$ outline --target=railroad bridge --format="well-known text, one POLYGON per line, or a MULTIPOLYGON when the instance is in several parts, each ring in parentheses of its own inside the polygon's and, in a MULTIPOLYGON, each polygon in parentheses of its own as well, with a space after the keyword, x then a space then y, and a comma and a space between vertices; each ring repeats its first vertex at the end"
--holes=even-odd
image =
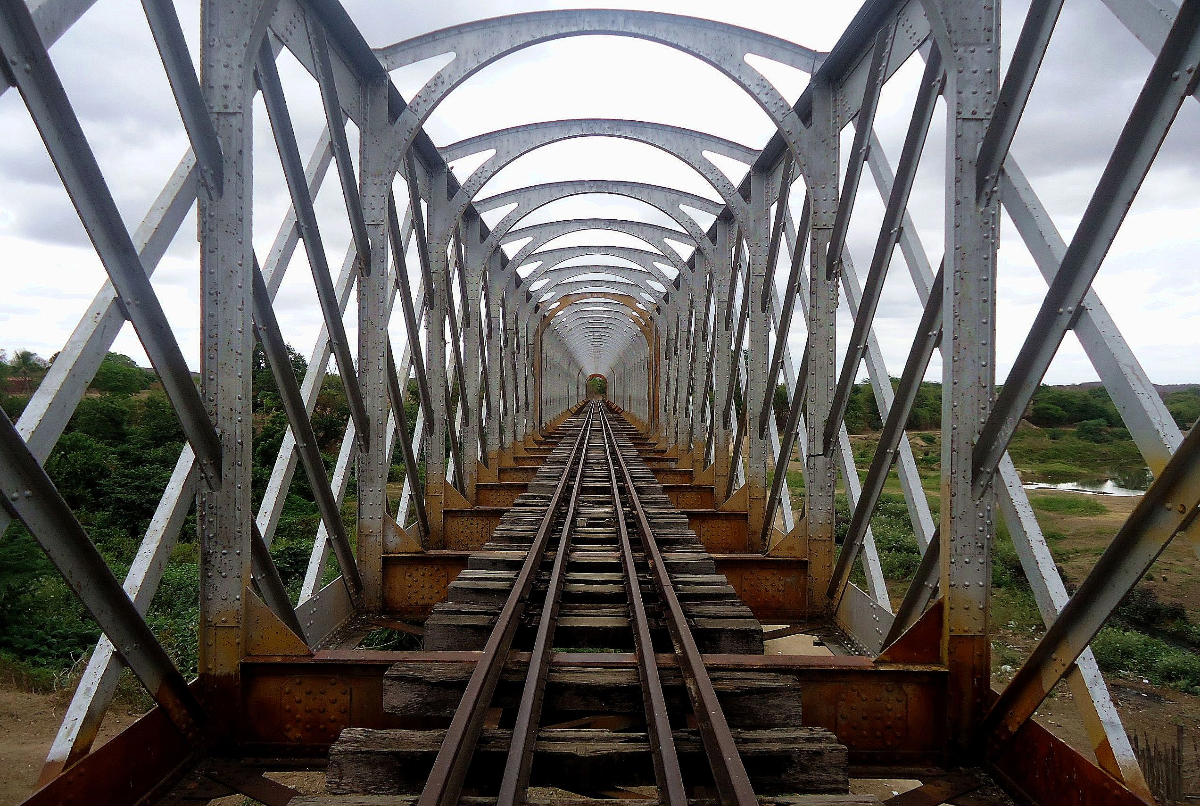
POLYGON ((846 794, 850 778, 917 779, 905 802, 1145 803, 1151 795, 1088 643, 1171 539, 1200 551, 1198 434, 1183 435, 1091 285, 1181 106, 1196 102, 1200 33, 1198 0, 1103 0, 1153 60, 1072 236, 1060 234, 1010 151, 1064 2, 1036 0, 1004 48, 997 0, 867 0, 828 53, 760 31, 665 12, 548 10, 480 20, 390 43, 369 42, 334 0, 202 0, 197 54, 171 2, 142 2, 189 146, 138 227, 126 226, 49 48, 89 11, 91 0, 0 1, 1 90, 19 93, 108 277, 17 423, 0 416, 1 525, 23 521, 103 630, 29 803, 201 802, 238 792, 262 803, 524 802, 865 803, 873 797, 846 794), (606 119, 536 121, 437 146, 422 128, 438 105, 484 67, 541 42, 580 36, 635 37, 702 61, 765 112, 774 130, 754 147, 667 123, 606 119), (1079 340, 1156 479, 1088 576, 1068 595, 1006 447, 1068 331, 1079 340), (188 439, 132 567, 119 581, 41 467, 123 324, 133 326, 188 439), (555 143, 585 137, 620 138, 663 150, 707 183, 712 193, 591 175, 488 193, 489 182, 519 157, 555 143), (200 551, 199 678, 187 681, 143 618, 194 501, 200 551), (1011 539, 1047 629, 1011 680, 993 688, 988 625, 992 546, 1011 539), (997 257, 1002 209, 1048 285, 1010 372, 996 378, 997 257), (194 205, 198 224, 200 362, 190 365, 149 279, 194 205), (268 551, 290 483, 302 472, 322 516, 298 602, 290 598, 268 551), (323 324, 303 379, 294 377, 273 301, 291 264, 308 263, 323 324), (942 370, 941 507, 931 512, 904 424, 935 356, 942 370), (256 506, 250 361, 257 342, 271 365, 290 426, 256 506), (889 473, 897 476, 923 558, 908 580, 885 580, 870 523, 889 473), (264 115, 290 201, 269 249, 255 254, 254 117, 264 115), (919 301, 904 366, 887 367, 873 323, 888 272, 908 275, 919 301), (330 471, 317 448, 309 415, 331 366, 350 406, 340 452, 330 471), (884 421, 875 454, 857 468, 844 422, 851 389, 864 370, 884 421), (908 212, 919 164, 942 164, 943 242, 928 252, 908 212), (874 130, 882 91, 908 63, 920 65, 903 136, 890 156, 874 130), (130 669, 158 705, 110 741, 92 746, 123 669, 130 669), (1072 749, 1031 717, 1055 686, 1069 687, 1091 746, 1072 749), (624 196, 654 213, 640 218, 547 216, 562 199, 624 196), (302 105, 325 112, 314 152, 302 154, 291 113, 302 105), (303 797, 271 772, 325 770, 328 794, 303 797), (286 52, 313 78, 312 93, 287 97, 277 64, 286 52), (757 66, 769 61, 808 76, 799 97, 785 97, 757 66), (856 269, 846 243, 852 220, 878 234, 868 263, 856 269), (392 84, 392 71, 442 58, 411 98, 392 84), (364 649, 363 636, 383 630, 410 639, 405 650, 364 649), (810 635, 815 652, 763 650, 787 635, 810 635), (313 201, 332 173, 342 189, 339 211, 313 201), (350 234, 340 262, 321 235, 341 226, 350 234), (839 490, 851 508, 839 532, 834 506, 839 490), (585 236, 606 231, 629 237, 619 245, 585 236))

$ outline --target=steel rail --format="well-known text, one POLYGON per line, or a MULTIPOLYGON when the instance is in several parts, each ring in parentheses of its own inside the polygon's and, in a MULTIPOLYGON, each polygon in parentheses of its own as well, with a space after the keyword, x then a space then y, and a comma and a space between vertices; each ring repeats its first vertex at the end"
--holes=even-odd
MULTIPOLYGON (((417 806, 441 806, 458 802, 463 782, 483 726, 483 721, 504 667, 536 576, 544 559, 552 526, 564 493, 567 489, 572 467, 583 462, 586 438, 593 414, 589 412, 572 448, 567 463, 551 497, 525 559, 472 674, 441 745, 426 783, 416 802, 417 806)), ((571 497, 578 496, 578 484, 571 497)))
MULTIPOLYGON (((583 429, 583 446, 555 553, 552 568, 544 598, 518 709, 515 720, 505 767, 497 799, 497 806, 514 806, 525 801, 550 664, 550 656, 559 613, 577 505, 582 487, 583 472, 594 424, 593 415, 596 404, 591 402, 583 429)), ((614 507, 619 503, 614 496, 614 507)))
POLYGON ((605 438, 605 456, 614 504, 622 562, 623 576, 633 628, 634 646, 646 714, 647 734, 660 798, 666 803, 687 803, 687 795, 682 779, 682 774, 667 711, 666 704, 634 559, 632 546, 621 502, 619 485, 613 455, 616 451, 605 438))
POLYGON ((644 553, 658 590, 680 670, 691 704, 722 804, 736 804, 740 806, 757 806, 758 802, 699 649, 687 621, 631 475, 617 443, 606 413, 602 411, 601 418, 625 486, 644 553))

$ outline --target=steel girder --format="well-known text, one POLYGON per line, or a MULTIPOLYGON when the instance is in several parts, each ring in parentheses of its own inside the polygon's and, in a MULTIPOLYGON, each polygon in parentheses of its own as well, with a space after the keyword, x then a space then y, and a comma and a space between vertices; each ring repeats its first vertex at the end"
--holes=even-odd
POLYGON ((483 245, 483 251, 489 252, 497 248, 517 222, 544 205, 575 196, 597 194, 616 195, 636 200, 656 208, 675 221, 704 250, 711 251, 713 242, 704 230, 684 208, 690 207, 715 217, 723 212, 723 205, 701 196, 660 186, 622 180, 592 179, 549 183, 522 188, 475 200, 473 206, 480 213, 509 208, 493 228, 483 245))
POLYGON ((526 257, 556 239, 576 232, 595 230, 622 233, 641 240, 647 244, 656 247, 678 271, 687 272, 687 263, 669 243, 673 241, 694 250, 700 248, 690 234, 664 226, 636 220, 601 218, 583 218, 553 221, 510 230, 502 243, 514 243, 529 238, 511 257, 510 262, 521 265, 526 257))
POLYGON ((570 36, 593 35, 627 36, 652 41, 694 56, 723 73, 754 99, 769 116, 797 154, 803 151, 803 124, 790 103, 744 58, 748 54, 760 55, 811 73, 819 64, 823 54, 776 37, 730 25, 671 14, 631 11, 572 10, 539 12, 511 15, 451 27, 375 50, 387 70, 449 52, 456 57, 425 84, 404 109, 395 127, 395 149, 403 155, 434 108, 461 83, 490 63, 536 44, 570 36))
MULTIPOLYGON (((324 282, 323 305, 341 314, 358 282, 359 319, 386 322, 393 292, 387 291, 386 238, 379 229, 385 195, 381 181, 414 144, 415 159, 406 171, 416 197, 425 197, 432 227, 426 228, 420 203, 412 209, 424 272, 415 297, 403 291, 419 328, 425 316, 423 282, 429 277, 431 235, 445 231, 447 249, 464 252, 433 279, 438 285, 434 325, 441 341, 448 318, 452 347, 438 352, 441 360, 419 373, 438 384, 454 372, 469 426, 494 408, 504 413, 505 431, 517 437, 531 410, 528 391, 518 389, 533 364, 530 314, 560 313, 549 331, 560 376, 579 382, 584 360, 601 367, 612 351, 606 345, 640 342, 642 324, 659 330, 635 367, 621 368, 620 393, 650 422, 652 400, 674 415, 681 397, 692 429, 704 423, 709 389, 729 400, 734 385, 754 377, 763 400, 749 401, 754 412, 765 406, 777 372, 783 372, 798 410, 806 386, 816 389, 825 418, 795 418, 820 453, 805 492, 823 507, 829 498, 819 489, 827 478, 830 453, 849 484, 855 474, 829 370, 808 368, 793 382, 787 327, 768 335, 742 323, 763 310, 749 306, 770 302, 769 323, 784 322, 792 299, 779 299, 770 247, 793 211, 781 209, 772 228, 763 214, 775 177, 789 174, 783 152, 790 151, 807 185, 828 165, 830 143, 818 144, 809 128, 815 115, 820 138, 855 120, 854 152, 841 191, 830 181, 816 200, 810 262, 815 270, 799 284, 810 330, 826 340, 815 354, 810 345, 805 359, 824 358, 832 352, 829 305, 836 307, 839 284, 855 319, 854 349, 865 359, 881 411, 892 420, 903 422, 905 382, 893 401, 885 368, 870 333, 877 273, 873 264, 860 288, 843 237, 863 167, 869 168, 891 206, 891 245, 899 245, 923 305, 946 290, 948 302, 936 317, 948 334, 969 343, 947 345, 947 389, 954 380, 969 388, 952 392, 947 415, 963 431, 948 440, 950 461, 943 461, 952 496, 943 506, 944 536, 929 535, 924 499, 905 491, 918 538, 935 537, 923 567, 941 578, 937 588, 963 608, 943 625, 950 644, 976 646, 987 597, 962 586, 981 581, 964 568, 987 562, 985 546, 972 545, 988 476, 978 468, 996 464, 992 482, 1045 621, 1055 625, 1003 701, 1021 706, 984 723, 998 738, 1019 731, 1037 696, 1064 674, 1083 678, 1075 697, 1093 704, 1090 720, 1101 724, 1101 735, 1089 728, 1102 764, 1137 790, 1140 776, 1098 676, 1088 672, 1087 638, 1156 552, 1178 532, 1195 540, 1194 508, 1132 518, 1118 540, 1139 556, 1137 564, 1122 559, 1115 548, 1072 600, 1059 579, 1019 480, 1004 453, 1006 428, 995 411, 979 442, 975 467, 963 469, 964 448, 977 438, 972 417, 953 419, 956 407, 988 413, 982 398, 991 381, 979 362, 989 364, 989 279, 977 271, 994 259, 994 244, 979 236, 998 197, 1015 222, 1045 278, 1054 284, 1045 304, 1073 308, 1070 319, 1039 328, 1040 354, 1030 356, 1010 378, 1013 400, 997 411, 1016 410, 1069 327, 1077 334, 1158 480, 1147 511, 1155 501, 1190 500, 1196 458, 1090 285, 1099 261, 1096 256, 1123 218, 1122 204, 1134 197, 1148 162, 1154 158, 1159 135, 1171 125, 1175 108, 1197 94, 1194 72, 1171 69, 1195 63, 1196 3, 1186 2, 1178 12, 1140 1, 1106 3, 1158 60, 1117 154, 1090 207, 1087 224, 1068 248, 1007 150, 1058 12, 1044 6, 1029 14, 1003 87, 991 87, 995 56, 976 47, 993 35, 989 21, 957 13, 965 6, 949 1, 868 3, 796 105, 778 103, 743 57, 749 53, 816 68, 821 56, 759 33, 668 15, 635 12, 548 12, 458 26, 383 50, 392 65, 451 51, 458 55, 406 108, 388 96, 384 73, 359 41, 345 35, 347 25, 320 5, 283 0, 264 11, 252 3, 231 6, 239 26, 204 39, 245 55, 224 65, 231 86, 245 87, 269 25, 271 55, 287 46, 316 78, 330 128, 303 176, 291 154, 290 179, 296 203, 264 264, 265 296, 274 295, 298 238, 316 239, 303 196, 312 195, 327 167, 336 163, 354 238, 337 283, 324 282), (456 213, 447 201, 466 196, 418 127, 436 104, 477 69, 518 49, 562 36, 613 33, 655 40, 711 62, 750 92, 781 129, 762 153, 754 153, 755 170, 724 204, 684 200, 685 193, 626 182, 618 191, 661 208, 681 225, 681 242, 696 248, 685 262, 667 243, 671 230, 633 222, 598 227, 639 236, 680 274, 661 289, 645 284, 654 271, 602 268, 616 279, 591 279, 556 264, 521 280, 516 271, 562 234, 590 228, 574 221, 512 229, 536 207, 578 193, 611 192, 621 183, 580 182, 530 188, 471 204, 456 213), (914 166, 902 153, 895 182, 869 123, 881 86, 930 34, 953 71, 946 98, 1000 97, 997 112, 988 103, 973 111, 950 103, 954 132, 949 152, 955 157, 946 203, 957 205, 947 252, 954 257, 939 281, 922 253, 902 198, 904 171, 914 166), (763 384, 760 367, 743 356, 719 358, 715 367, 702 360, 716 351, 740 353, 747 327, 751 346, 773 335, 779 357, 763 384), (635 385, 657 349, 661 352, 668 386, 658 398, 635 385), (517 205, 493 231, 470 229, 484 205, 503 197, 517 205), (358 182, 351 175, 343 112, 366 134, 358 182), (704 233, 681 206, 698 208, 725 220, 704 233), (596 295, 624 295, 644 299, 638 289, 650 290, 645 310, 596 295), (496 247, 521 237, 533 238, 508 262, 496 247), (515 293, 545 279, 532 301, 515 293), (719 291, 708 275, 715 268, 724 281, 719 291), (481 364, 472 363, 476 337, 481 364), (730 233, 729 221, 749 231, 730 233), (487 272, 487 287, 472 272, 487 272)), ((218 354, 207 367, 212 396, 220 402, 214 417, 228 426, 237 408, 232 373, 242 358, 211 338, 218 326, 245 329, 249 308, 238 312, 230 283, 247 274, 254 255, 231 243, 220 243, 214 222, 225 221, 233 231, 248 219, 249 203, 228 200, 229 188, 246 183, 240 167, 225 157, 237 134, 226 127, 229 117, 245 117, 246 98, 204 85, 208 95, 200 100, 189 60, 181 58, 177 20, 148 4, 146 14, 179 105, 182 124, 201 159, 186 154, 144 223, 130 239, 110 227, 116 241, 132 240, 137 270, 148 275, 174 234, 199 188, 206 236, 216 250, 205 259, 212 314, 205 335, 218 354), (215 125, 203 103, 222 113, 215 125)), ((125 316, 131 298, 129 276, 102 291, 16 429, 13 456, 27 448, 36 461, 44 461, 125 316)), ((352 456, 360 465, 360 551, 373 556, 378 542, 380 457, 393 439, 393 426, 382 421, 387 406, 383 363, 373 363, 388 345, 379 332, 359 330, 359 362, 342 380, 357 381, 367 401, 356 418, 373 422, 360 433, 349 423, 329 489, 335 496, 343 489, 352 456)), ((190 449, 185 448, 126 585, 136 609, 145 610, 200 474, 190 449)), ((208 495, 204 518, 230 527, 225 543, 207 545, 248 546, 261 556, 296 464, 296 439, 289 434, 274 469, 258 518, 262 541, 247 527, 252 517, 235 492, 221 489, 208 495)), ((326 634, 350 610, 343 583, 316 591, 330 536, 317 538, 297 615, 277 611, 281 620, 298 617, 309 636, 326 634)), ((538 144, 570 136, 619 136, 608 122, 560 121, 510 131, 507 160, 538 144)), ((45 0, 21 23, 52 43, 91 4, 45 0)), ((861 601, 849 586, 838 616, 855 630, 873 618, 886 625, 886 592, 880 593, 867 568, 875 603, 861 601)), ((316 346, 292 419, 310 409, 331 352, 324 333, 316 346)), ((244 585, 251 563, 207 561, 244 585)), ((420 442, 426 422, 445 416, 425 395, 415 438, 420 442)), ((421 360, 421 342, 404 345, 398 376, 421 360)), ((275 600, 269 566, 252 573, 266 600, 275 600)), ((913 348, 927 357, 934 349, 933 329, 922 329, 913 348)), ((707 412, 715 438, 726 438, 724 411, 707 412)), ((889 632, 894 635, 921 611, 903 606, 889 632)), ((210 617, 213 594, 234 593, 234 583, 205 586, 210 617)), ((964 674, 981 664, 952 655, 943 660, 964 674)), ((456 448, 468 453, 483 426, 465 433, 456 448)), ((899 428, 902 479, 908 477, 907 445, 899 428)), ((97 652, 104 675, 111 676, 115 655, 97 652)), ((245 451, 226 428, 219 428, 231 451, 245 451)), ((971 709, 970 695, 956 702, 958 720, 971 709)), ((789 458, 779 453, 778 435, 770 428, 777 465, 789 458)), ((954 690, 979 686, 978 673, 954 690)), ((863 491, 864 518, 869 518, 870 494, 863 491)), ((37 71, 48 72, 36 52, 37 71)))
POLYGON ((706 133, 678 127, 640 121, 607 119, 579 119, 530 124, 491 132, 452 144, 441 150, 445 159, 450 162, 486 151, 492 152, 471 174, 456 193, 454 207, 463 209, 494 176, 519 157, 551 144, 581 137, 605 137, 629 140, 651 146, 679 159, 700 174, 714 189, 739 218, 745 218, 745 203, 731 182, 705 152, 709 152, 750 164, 758 153, 752 149, 706 133))

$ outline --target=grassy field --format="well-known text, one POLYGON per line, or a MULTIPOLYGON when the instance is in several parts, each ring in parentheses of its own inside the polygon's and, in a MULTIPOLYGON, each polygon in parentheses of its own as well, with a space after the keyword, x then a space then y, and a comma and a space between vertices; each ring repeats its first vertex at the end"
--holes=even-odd
MULTIPOLYGON (((1107 673, 1195 695, 1200 694, 1200 576, 1192 547, 1183 539, 1172 542, 1097 638, 1093 650, 1107 673)), ((1029 497, 1048 545, 1069 591, 1084 579, 1138 501, 1136 497, 1101 496, 1058 490, 1029 490, 1029 497)), ((1081 438, 1073 428, 1041 428, 1022 422, 1009 451, 1024 482, 1097 482, 1112 478, 1120 483, 1145 478, 1146 471, 1135 445, 1127 438, 1098 443, 1081 438)), ((1017 666, 1045 628, 1002 517, 993 549, 992 625, 994 630, 994 659, 998 670, 1017 666)), ((893 603, 898 605, 921 558, 898 475, 893 467, 871 523, 883 571, 893 603)), ((936 520, 940 507, 940 431, 922 431, 909 434, 921 485, 936 520)), ((864 477, 878 442, 874 434, 850 436, 860 478, 864 477)), ((839 539, 846 530, 851 512, 840 481, 837 500, 839 539)), ((789 487, 797 494, 804 486, 799 464, 794 461, 788 473, 789 487)), ((860 569, 855 571, 855 580, 861 587, 866 582, 860 569)))
MULTIPOLYGON (((1091 644, 1127 733, 1152 741, 1174 743, 1178 724, 1194 739, 1183 748, 1184 775, 1192 790, 1200 790, 1200 590, 1200 570, 1193 547, 1184 537, 1172 542, 1091 644)), ((1098 443, 1082 438, 1073 428, 1039 428, 1023 421, 1012 443, 1011 456, 1024 482, 1098 482, 1111 478, 1123 487, 1148 478, 1135 445, 1127 438, 1098 443)), ((1056 490, 1031 490, 1027 492, 1050 551, 1069 592, 1086 576, 1140 499, 1056 490)), ((1002 517, 992 552, 991 606, 993 686, 1004 686, 1044 632, 1044 623, 1002 517)), ((901 600, 920 558, 900 480, 893 467, 871 524, 893 606, 901 600)), ((1037 712, 1040 722, 1088 756, 1092 750, 1069 687, 1060 684, 1037 712)), ((940 507, 940 431, 908 432, 922 487, 936 521, 940 507)), ((874 434, 850 436, 860 478, 864 477, 878 442, 874 434)), ((800 463, 793 462, 787 474, 795 505, 799 507, 804 484, 800 463)), ((837 497, 839 537, 846 530, 851 512, 840 480, 837 497)), ((866 581, 858 568, 853 579, 862 587, 866 581)))

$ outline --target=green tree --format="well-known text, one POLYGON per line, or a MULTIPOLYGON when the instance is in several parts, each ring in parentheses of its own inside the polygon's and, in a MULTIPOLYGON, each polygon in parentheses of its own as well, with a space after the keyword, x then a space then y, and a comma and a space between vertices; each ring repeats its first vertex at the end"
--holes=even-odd
POLYGON ((15 352, 13 356, 9 361, 11 376, 34 379, 42 377, 49 365, 47 361, 31 351, 23 349, 15 352))
POLYGON ((109 352, 102 361, 91 384, 92 388, 108 393, 129 395, 146 389, 154 379, 153 373, 138 367, 132 358, 121 354, 109 352))
POLYGON ((845 424, 848 431, 857 434, 869 433, 882 427, 882 421, 873 392, 867 383, 853 385, 847 404, 845 418, 845 424))
POLYGON ((1066 411, 1054 403, 1043 401, 1034 404, 1029 418, 1034 424, 1045 427, 1053 427, 1062 425, 1068 422, 1068 415, 1066 411))
POLYGON ((68 427, 71 430, 82 432, 107 443, 116 443, 124 440, 126 436, 126 427, 129 420, 129 410, 124 399, 118 396, 105 394, 97 397, 85 397, 78 405, 68 427))
POLYGON ((1190 429, 1200 418, 1200 387, 1192 387, 1171 392, 1164 396, 1164 401, 1169 412, 1181 429, 1190 429))
POLYGON ((787 390, 786 384, 781 383, 776 388, 772 400, 772 407, 777 431, 782 432, 786 424, 790 408, 790 402, 787 390))
MULTIPOLYGON (((264 408, 281 408, 281 403, 278 388, 261 344, 256 341, 252 357, 253 408, 256 413, 264 408)), ((298 382, 302 381, 307 368, 307 361, 294 349, 288 344, 286 348, 293 372, 298 382)))

